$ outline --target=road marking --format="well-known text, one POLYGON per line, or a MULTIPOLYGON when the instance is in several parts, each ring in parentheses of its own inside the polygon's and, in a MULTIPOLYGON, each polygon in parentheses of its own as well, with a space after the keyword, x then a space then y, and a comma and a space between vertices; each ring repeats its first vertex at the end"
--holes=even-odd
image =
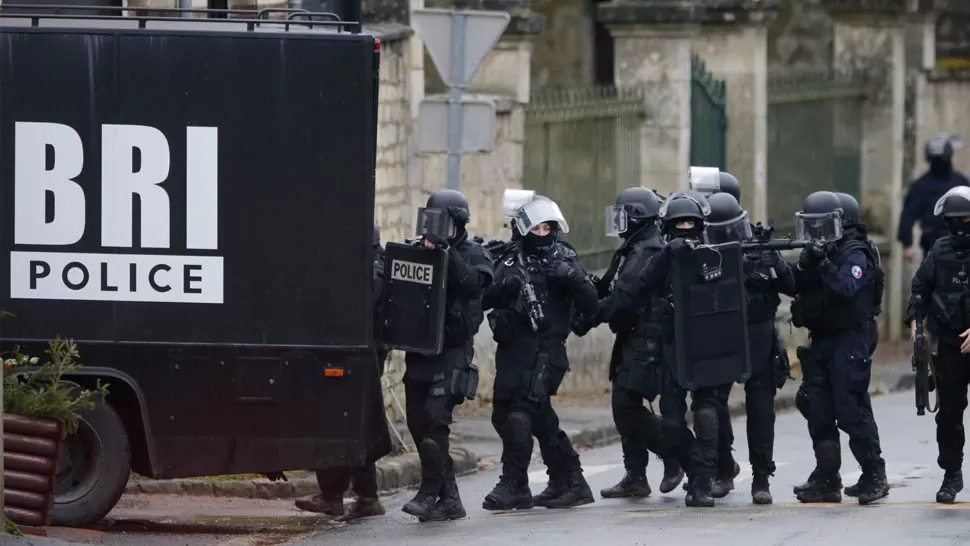
MULTIPOLYGON (((596 465, 584 466, 583 469, 584 476, 588 478, 591 476, 599 474, 623 467, 623 464, 616 464, 596 465)), ((545 484, 548 480, 548 476, 545 470, 538 470, 529 473, 529 484, 545 484)))

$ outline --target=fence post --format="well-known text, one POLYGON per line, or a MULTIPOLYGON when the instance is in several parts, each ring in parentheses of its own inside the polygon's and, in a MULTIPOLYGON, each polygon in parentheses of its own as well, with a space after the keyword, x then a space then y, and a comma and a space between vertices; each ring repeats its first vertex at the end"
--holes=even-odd
POLYGON ((904 30, 902 20, 905 9, 902 3, 884 6, 880 12, 871 12, 861 0, 828 0, 835 22, 834 45, 835 69, 841 71, 851 71, 861 67, 867 72, 869 85, 868 98, 863 109, 862 175, 861 184, 862 206, 873 230, 885 232, 892 240, 888 289, 888 338, 897 340, 901 334, 904 294, 902 249, 895 239, 902 205, 904 142, 905 72, 904 30))
POLYGON ((754 221, 767 220, 767 147, 767 26, 774 18, 778 9, 778 3, 762 2, 756 7, 743 6, 738 3, 707 7, 707 15, 694 44, 695 50, 704 60, 715 77, 724 80, 727 89, 726 108, 728 131, 727 139, 726 170, 738 178, 742 187, 742 202, 754 221))
POLYGON ((598 20, 606 24, 614 39, 615 86, 620 89, 635 87, 643 88, 648 118, 640 131, 641 185, 665 193, 687 188, 691 133, 691 41, 697 31, 701 8, 696 2, 639 1, 615 0, 598 6, 598 20))

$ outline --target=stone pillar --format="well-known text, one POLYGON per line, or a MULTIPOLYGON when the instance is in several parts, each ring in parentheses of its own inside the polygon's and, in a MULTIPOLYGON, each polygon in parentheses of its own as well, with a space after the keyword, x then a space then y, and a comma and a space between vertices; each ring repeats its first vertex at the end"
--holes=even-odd
POLYGON ((691 133, 691 58, 692 40, 697 33, 700 9, 694 2, 684 1, 675 4, 658 0, 652 1, 616 0, 598 7, 598 20, 606 24, 614 39, 615 85, 619 88, 642 87, 647 110, 647 119, 641 130, 640 147, 640 185, 667 194, 687 187, 691 133))
POLYGON ((726 112, 728 129, 726 147, 726 170, 738 178, 742 188, 742 204, 754 221, 767 221, 767 194, 766 179, 770 181, 770 173, 766 173, 767 141, 767 26, 777 14, 777 0, 761 2, 753 9, 748 2, 733 0, 706 8, 701 33, 694 39, 694 49, 703 59, 715 77, 725 81, 727 92, 726 112))
POLYGON ((905 88, 906 65, 903 15, 906 11, 906 0, 882 0, 875 5, 869 0, 828 0, 835 21, 834 38, 834 61, 836 70, 867 73, 869 94, 863 109, 862 174, 861 189, 863 214, 875 230, 885 232, 893 241, 890 260, 886 313, 889 339, 896 339, 900 337, 904 302, 908 299, 903 276, 902 248, 895 240, 903 198, 903 177, 905 88))
POLYGON ((936 25, 939 14, 933 10, 906 18, 904 30, 905 34, 906 88, 905 117, 905 127, 904 186, 910 181, 921 175, 926 166, 924 160, 924 145, 929 135, 936 128, 927 125, 928 109, 932 109, 931 98, 927 92, 928 74, 934 69, 936 61, 936 25))

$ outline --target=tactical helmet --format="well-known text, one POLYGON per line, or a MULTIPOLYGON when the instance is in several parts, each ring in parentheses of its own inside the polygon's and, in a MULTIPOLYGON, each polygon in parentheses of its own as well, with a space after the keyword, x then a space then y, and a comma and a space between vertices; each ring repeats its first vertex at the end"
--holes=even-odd
POLYGON ((453 241, 459 237, 468 221, 470 215, 468 202, 464 195, 455 190, 446 189, 433 193, 428 199, 425 207, 419 208, 415 231, 417 236, 422 236, 426 234, 434 234, 453 241))
POLYGON ((936 135, 928 141, 925 147, 925 155, 926 161, 931 163, 940 160, 947 162, 951 161, 955 149, 963 148, 963 141, 959 136, 948 133, 941 133, 936 135))
POLYGON ((836 192, 835 194, 839 200, 843 215, 843 226, 847 227, 860 224, 861 222, 861 216, 859 203, 852 195, 840 192, 836 192))
POLYGON ((702 193, 691 190, 685 190, 673 193, 662 204, 659 216, 663 224, 664 233, 679 237, 686 236, 698 236, 703 232, 705 220, 711 211, 709 203, 702 193), (677 222, 691 220, 695 223, 694 227, 688 230, 681 230, 676 227, 677 222))
POLYGON ((842 234, 843 211, 841 202, 835 193, 828 191, 817 191, 806 197, 801 211, 796 213, 796 237, 800 240, 815 240, 827 242, 838 240, 842 234))
POLYGON ((658 196, 651 190, 640 187, 636 187, 623 190, 617 197, 614 205, 606 207, 606 236, 619 236, 637 231, 639 227, 649 223, 659 215, 660 203, 658 196))
POLYGON ((727 193, 734 197, 735 200, 740 201, 741 197, 741 187, 737 178, 733 175, 727 172, 721 171, 719 174, 719 180, 720 192, 727 193))
POLYGON ((753 236, 750 222, 747 213, 740 205, 733 195, 727 192, 714 194, 708 197, 711 212, 705 220, 705 240, 710 244, 719 244, 734 241, 743 241, 749 239, 753 236))
POLYGON ((943 216, 948 228, 952 235, 962 238, 961 240, 965 242, 970 230, 970 224, 960 220, 970 216, 970 187, 964 186, 957 186, 947 191, 936 203, 934 209, 934 215, 939 216, 943 216))

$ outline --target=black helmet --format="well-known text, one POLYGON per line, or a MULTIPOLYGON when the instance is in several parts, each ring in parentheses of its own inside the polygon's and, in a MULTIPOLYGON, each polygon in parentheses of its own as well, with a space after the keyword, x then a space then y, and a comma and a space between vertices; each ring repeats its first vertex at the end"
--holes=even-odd
POLYGON ((860 224, 861 222, 861 215, 859 203, 852 195, 841 192, 836 192, 835 194, 839 200, 843 216, 843 226, 847 227, 860 224))
POLYGON ((713 194, 708 197, 708 202, 710 206, 710 212, 705 221, 705 240, 711 244, 719 244, 734 241, 743 241, 752 238, 752 231, 747 212, 743 209, 733 195, 725 192, 713 194))
POLYGON ((374 221, 373 236, 373 246, 380 246, 380 229, 376 221, 374 221))
POLYGON ((741 197, 741 187, 737 178, 733 175, 727 172, 721 171, 719 174, 719 191, 733 196, 736 201, 740 201, 741 197))
POLYGON ((672 193, 662 205, 659 216, 663 224, 664 232, 675 237, 699 237, 703 232, 705 219, 711 212, 710 206, 703 194, 692 190, 685 190, 672 193), (677 222, 691 220, 695 222, 694 227, 687 230, 676 229, 677 222))
POLYGON ((941 160, 945 162, 951 161, 955 149, 961 148, 963 144, 962 140, 959 136, 948 133, 941 133, 936 135, 928 141, 925 147, 925 157, 927 162, 932 162, 941 160))
POLYGON ((804 201, 802 210, 796 213, 796 237, 801 240, 818 240, 830 242, 841 238, 843 221, 843 211, 841 201, 835 193, 828 191, 820 191, 810 194, 804 201))
POLYGON ((415 234, 419 236, 432 233, 453 241, 457 240, 464 232, 464 228, 470 217, 468 201, 463 194, 455 190, 446 189, 433 193, 428 199, 424 208, 419 208, 415 234))
POLYGON ((626 236, 637 232, 643 226, 652 223, 659 214, 660 202, 656 194, 651 190, 640 187, 635 187, 624 190, 617 197, 614 205, 606 207, 606 235, 611 236, 626 236))
POLYGON ((970 225, 960 219, 970 216, 970 187, 964 186, 957 186, 946 192, 937 202, 934 208, 934 215, 943 217, 952 235, 963 238, 964 242, 970 235, 970 225))

